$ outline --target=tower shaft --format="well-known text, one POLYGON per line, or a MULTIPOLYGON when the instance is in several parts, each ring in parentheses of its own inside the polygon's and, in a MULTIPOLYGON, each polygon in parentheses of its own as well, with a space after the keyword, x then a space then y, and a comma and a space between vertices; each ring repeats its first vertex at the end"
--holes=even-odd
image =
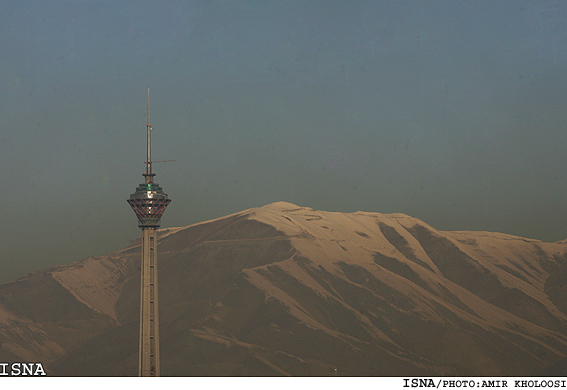
POLYGON ((140 323, 139 362, 139 376, 160 376, 159 335, 158 292, 157 261, 157 236, 155 227, 143 227, 142 244, 141 277, 140 323))

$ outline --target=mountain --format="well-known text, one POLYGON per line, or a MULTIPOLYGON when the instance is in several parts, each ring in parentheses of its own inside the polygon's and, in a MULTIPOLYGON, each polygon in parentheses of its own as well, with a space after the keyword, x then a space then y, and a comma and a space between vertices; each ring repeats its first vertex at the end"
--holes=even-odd
MULTIPOLYGON (((159 230, 159 278, 161 362, 163 376, 335 376, 529 376, 561 364, 567 352, 567 241, 549 243, 498 233, 440 231, 417 219, 401 214, 324 212, 282 201, 191 226, 159 230)), ((137 376, 140 256, 139 239, 122 251, 32 273, 13 282, 0 285, 0 362, 42 362, 49 375, 74 376, 137 376)))

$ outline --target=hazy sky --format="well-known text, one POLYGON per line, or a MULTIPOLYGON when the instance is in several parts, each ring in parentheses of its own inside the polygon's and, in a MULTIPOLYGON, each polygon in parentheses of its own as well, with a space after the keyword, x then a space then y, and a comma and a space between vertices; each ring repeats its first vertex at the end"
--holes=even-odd
POLYGON ((135 215, 125 201, 143 179, 145 154, 146 88, 151 85, 154 160, 178 160, 155 165, 156 179, 173 200, 162 220, 162 227, 182 226, 281 200, 329 211, 402 212, 421 219, 439 229, 497 231, 550 241, 567 238, 567 3, 563 1, 398 1, 205 1, 3 0, 0 4, 0 162, 2 166, 0 220, 0 281, 11 280, 33 270, 122 249, 140 234, 135 215))

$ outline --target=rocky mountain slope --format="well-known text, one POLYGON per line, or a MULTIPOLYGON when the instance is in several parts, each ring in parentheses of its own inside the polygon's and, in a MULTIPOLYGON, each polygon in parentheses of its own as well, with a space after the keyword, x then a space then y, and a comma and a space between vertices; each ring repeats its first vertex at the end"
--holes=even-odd
MULTIPOLYGON (((336 375, 376 376, 459 375, 533 375, 559 363, 567 354, 567 242, 547 243, 498 233, 476 232, 444 232, 403 214, 321 212, 282 201, 191 226, 159 230, 159 284, 162 375, 256 375, 336 375)), ((140 242, 136 242, 119 252, 33 273, 13 282, 0 285, 0 361, 43 362, 50 375, 137 375, 140 242)))

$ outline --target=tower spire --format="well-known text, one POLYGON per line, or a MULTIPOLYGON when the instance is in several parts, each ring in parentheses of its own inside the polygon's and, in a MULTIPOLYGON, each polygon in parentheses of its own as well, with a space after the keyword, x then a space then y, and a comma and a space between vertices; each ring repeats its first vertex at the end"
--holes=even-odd
POLYGON ((147 154, 146 167, 145 180, 146 184, 153 182, 153 176, 155 176, 152 171, 151 148, 151 130, 152 130, 150 122, 150 88, 148 85, 147 90, 147 154))

